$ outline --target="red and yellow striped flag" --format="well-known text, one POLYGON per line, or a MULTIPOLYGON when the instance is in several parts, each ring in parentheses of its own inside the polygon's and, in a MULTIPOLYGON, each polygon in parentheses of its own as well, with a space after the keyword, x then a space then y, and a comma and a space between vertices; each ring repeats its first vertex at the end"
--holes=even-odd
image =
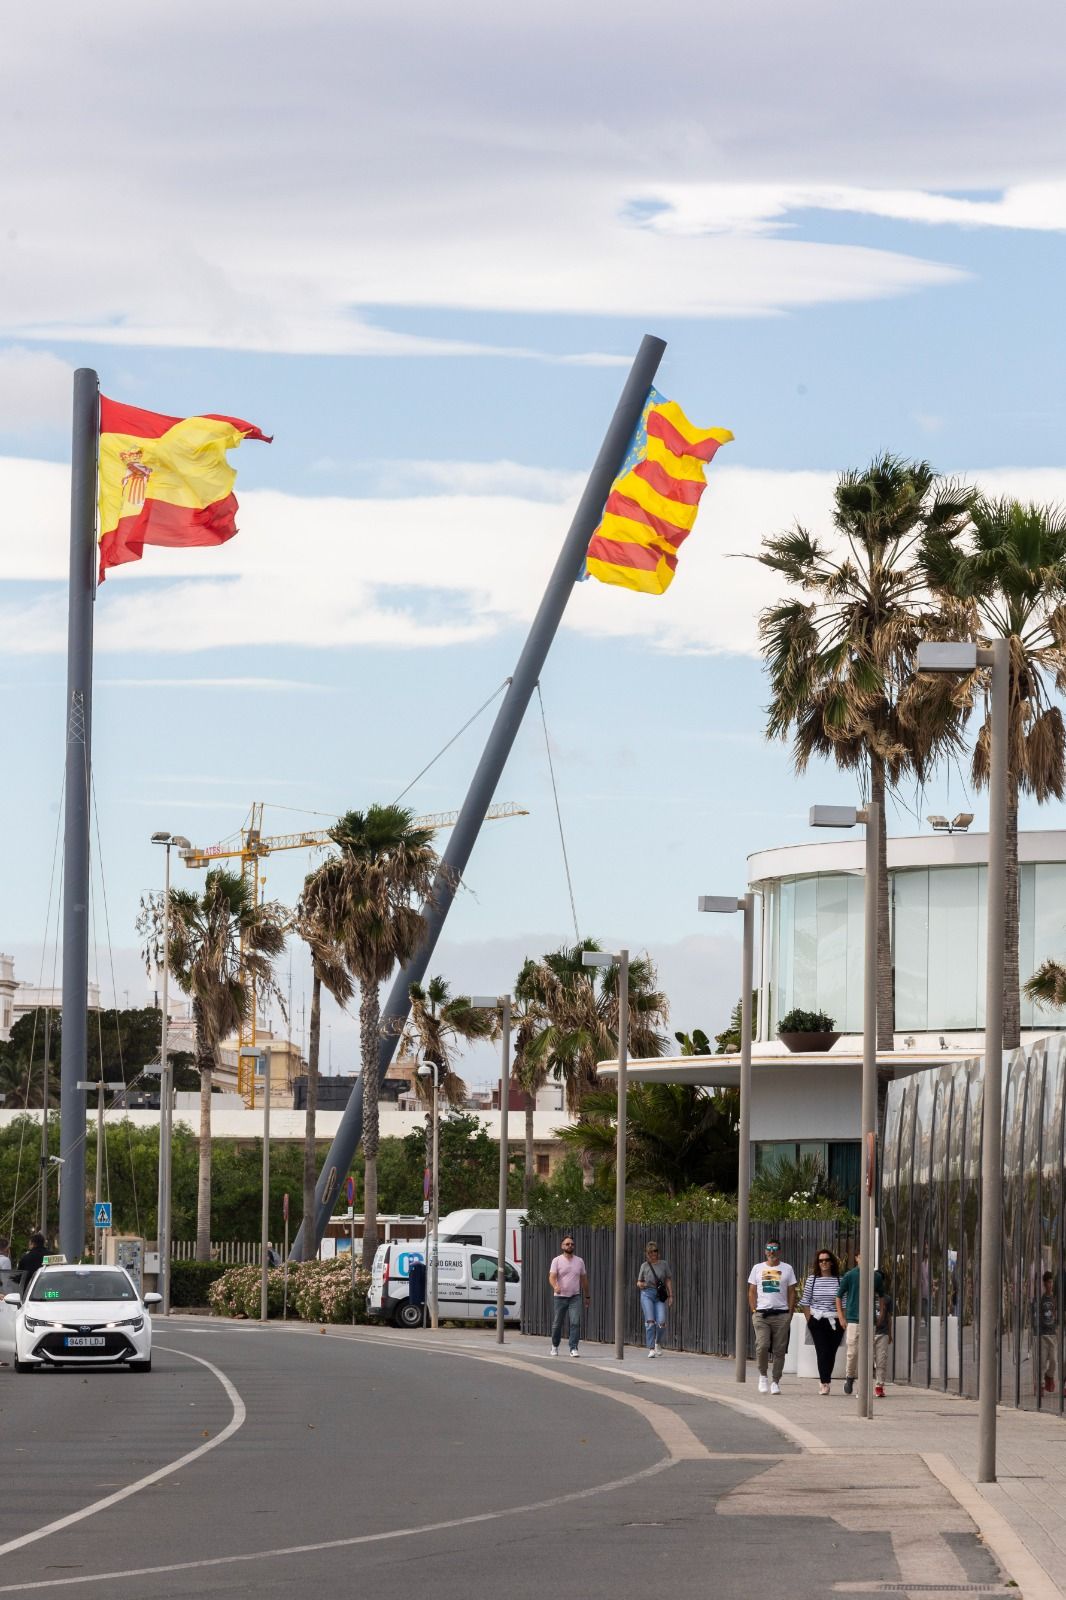
POLYGON ((236 533, 237 501, 232 491, 236 476, 225 452, 249 438, 270 442, 270 438, 248 422, 216 415, 175 418, 124 405, 101 396, 99 466, 99 579, 102 583, 109 567, 142 558, 145 544, 168 546, 204 546, 224 543, 236 533))
POLYGON ((624 463, 608 495, 602 520, 589 544, 586 561, 588 572, 600 581, 652 594, 663 594, 673 580, 679 547, 692 529, 705 485, 705 469, 720 446, 735 437, 728 429, 696 429, 677 404, 651 389, 624 463))

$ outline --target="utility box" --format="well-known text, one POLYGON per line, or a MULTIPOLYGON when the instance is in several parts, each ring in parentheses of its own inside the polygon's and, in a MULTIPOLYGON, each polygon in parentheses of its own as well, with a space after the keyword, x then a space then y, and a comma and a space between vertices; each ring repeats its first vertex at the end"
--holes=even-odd
POLYGON ((105 1264, 124 1268, 132 1279, 139 1295, 144 1293, 143 1283, 145 1267, 146 1241, 142 1236, 119 1234, 109 1234, 105 1241, 105 1264))

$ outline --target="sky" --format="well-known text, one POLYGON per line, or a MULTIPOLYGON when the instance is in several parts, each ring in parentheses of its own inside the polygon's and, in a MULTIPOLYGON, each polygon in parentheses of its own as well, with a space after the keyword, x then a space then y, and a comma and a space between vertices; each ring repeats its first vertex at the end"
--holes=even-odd
MULTIPOLYGON (((851 801, 855 780, 824 767, 796 778, 785 745, 767 743, 756 617, 781 589, 751 558, 763 537, 797 522, 824 531, 835 475, 889 449, 1021 498, 1064 501, 1066 148, 1062 11, 1049 0, 1017 0, 1007 28, 988 2, 858 7, 842 0, 735 7, 681 0, 649 13, 629 0, 522 8, 415 0, 377 10, 312 0, 129 9, 53 0, 46 29, 26 7, 6 20, 0 91, 0 715, 6 735, 0 944, 34 982, 56 967, 57 835, 62 778, 71 371, 92 366, 108 396, 177 416, 211 411, 249 419, 275 439, 237 452, 240 535, 218 550, 154 551, 110 576, 96 600, 94 961, 107 998, 147 995, 133 928, 140 896, 162 881, 156 829, 206 844, 233 835, 256 799, 270 832, 325 825, 341 810, 394 799, 509 675, 642 333, 669 342, 656 384, 698 423, 729 428, 671 590, 658 599, 590 583, 577 586, 541 682, 580 933, 652 953, 672 1002, 672 1028, 721 1028, 738 990, 738 928, 706 929, 697 894, 743 892, 749 852, 803 839, 810 803, 851 801)), ((432 969, 475 992, 508 988, 520 961, 574 935, 539 706, 533 705, 497 794, 530 814, 485 826, 432 969)), ((420 813, 459 806, 489 725, 490 707, 404 796, 420 813)), ((929 811, 985 810, 954 769, 889 812, 892 832, 915 831, 929 811)), ((270 858, 266 893, 291 901, 312 860, 298 852, 270 858)), ((326 1021, 332 1070, 355 1066, 356 1025, 332 1011, 326 1021)), ((309 980, 298 950, 290 979, 297 1024, 309 980)), ((1038 821, 1063 825, 1056 803, 1038 821)))

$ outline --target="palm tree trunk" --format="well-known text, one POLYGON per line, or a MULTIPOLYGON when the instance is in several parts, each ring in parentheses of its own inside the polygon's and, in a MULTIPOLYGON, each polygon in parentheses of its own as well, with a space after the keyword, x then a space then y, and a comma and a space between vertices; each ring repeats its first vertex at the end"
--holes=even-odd
POLYGON ((528 1208, 530 1198, 534 1160, 534 1097, 527 1092, 527 1103, 525 1109, 525 1143, 523 1181, 523 1206, 528 1208))
POLYGON ((885 786, 884 763, 879 757, 871 754, 871 800, 879 806, 877 925, 878 949, 877 994, 877 1051, 892 1051, 894 1044, 894 967, 891 943, 890 888, 887 861, 887 821, 885 811, 885 786))
POLYGON ((379 1085, 380 1000, 377 984, 364 979, 360 986, 360 1024, 363 1094, 363 1132, 362 1139, 365 1163, 364 1180, 364 1224, 362 1258, 364 1268, 369 1271, 378 1245, 378 1183, 377 1162, 379 1142, 379 1120, 378 1107, 379 1085))
POLYGON ((1004 912, 1003 1030, 1003 1049, 1014 1049, 1020 1045, 1019 906, 1018 817, 1018 786, 1016 780, 1009 776, 1006 825, 1006 902, 1004 912))
POLYGON ((312 1237, 317 1173, 316 1148, 316 1124, 321 1021, 321 977, 314 967, 308 1046, 308 1064, 303 1173, 303 1216, 305 1223, 304 1236, 309 1249, 312 1237))
POLYGON ((194 1017, 200 1084, 200 1119, 198 1149, 197 1221, 195 1260, 206 1262, 210 1260, 212 1138, 211 1131, 211 1108, 214 1056, 204 1037, 203 1022, 198 1003, 194 1002, 194 1017))

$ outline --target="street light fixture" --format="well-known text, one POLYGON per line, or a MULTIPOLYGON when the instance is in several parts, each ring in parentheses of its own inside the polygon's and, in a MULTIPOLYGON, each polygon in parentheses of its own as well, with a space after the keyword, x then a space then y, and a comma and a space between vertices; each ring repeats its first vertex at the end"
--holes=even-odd
POLYGON ((617 1094, 614 1268, 614 1313, 615 1357, 620 1361, 624 1359, 626 1159, 627 1149, 627 1084, 629 1017, 629 949, 622 949, 617 953, 582 951, 582 966, 594 968, 618 968, 618 1006, 619 1010, 617 1094))
POLYGON ((439 1069, 437 1063, 425 1059, 416 1074, 422 1078, 432 1076, 431 1153, 431 1199, 430 1236, 432 1241, 429 1280, 431 1328, 436 1331, 439 1323, 438 1312, 439 1205, 439 1069))
MULTIPOLYGON (((76 1089, 87 1091, 94 1088, 98 1090, 97 1109, 95 1176, 95 1204, 99 1206, 102 1196, 102 1156, 104 1113, 104 1090, 115 1093, 126 1088, 124 1081, 80 1080, 76 1084, 76 1089)), ((94 1262, 100 1265, 102 1254, 102 1231, 94 1228, 94 1262)))
POLYGON ((981 1246, 978 1405, 978 1482, 996 1482, 996 1407, 1000 1383, 999 1370, 1002 1203, 1003 1197, 1002 1131, 1003 1020, 1003 976, 1005 953, 1006 856, 1010 659, 1008 638, 997 638, 987 648, 971 643, 920 643, 917 655, 917 671, 957 675, 970 674, 981 668, 990 668, 989 829, 988 833, 985 1040, 985 1070, 981 1159, 981 1246))
POLYGON ((880 804, 871 801, 864 807, 812 806, 809 819, 811 827, 846 828, 865 823, 863 1056, 861 1086, 861 1132, 865 1171, 861 1189, 860 1220, 859 1412, 867 1418, 872 1418, 872 1380, 874 1289, 874 1213, 873 1194, 877 1170, 877 1135, 876 1016, 878 945, 877 906, 878 897, 880 804))
POLYGON ((501 1030, 499 1162, 496 1320, 497 1324, 497 1344, 505 1343, 505 1300, 509 1154, 508 1135, 510 1080, 510 1053, 511 995, 497 997, 471 997, 471 1006, 480 1009, 495 1011, 499 1014, 501 1030))
POLYGON ((164 1315, 170 1315, 171 1272, 170 1267, 171 1242, 172 1166, 172 1119, 173 1085, 168 1048, 169 917, 170 909, 170 853, 172 848, 184 849, 191 848, 188 839, 181 835, 159 830, 151 835, 151 842, 165 847, 165 875, 162 940, 162 983, 160 1069, 160 1107, 157 1196, 157 1241, 159 1257, 159 1273, 158 1286, 162 1297, 161 1310, 164 1315))
POLYGON ((974 819, 973 813, 960 813, 950 820, 939 814, 930 814, 926 819, 935 831, 944 833, 953 834, 957 832, 967 832, 974 819))
POLYGON ((736 1252, 736 1309, 735 1342, 736 1382, 746 1382, 748 1331, 747 1273, 750 1250, 750 1134, 752 997, 754 940, 754 894, 748 893, 744 897, 700 896, 698 902, 699 912, 726 914, 743 913, 741 1015, 736 1252))

